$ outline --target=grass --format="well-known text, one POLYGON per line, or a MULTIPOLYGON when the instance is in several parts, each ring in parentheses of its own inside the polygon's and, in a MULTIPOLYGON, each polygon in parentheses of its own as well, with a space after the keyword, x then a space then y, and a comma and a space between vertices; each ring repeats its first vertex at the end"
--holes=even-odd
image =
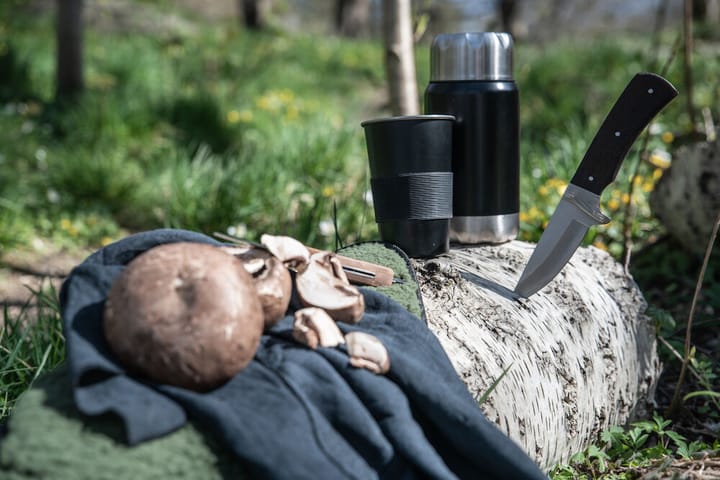
POLYGON ((8 416, 18 396, 42 373, 60 363, 65 358, 65 346, 56 291, 49 289, 33 291, 34 307, 28 303, 17 313, 11 313, 6 306, 3 310, 3 323, 0 332, 0 393, 0 419, 8 416))
MULTIPOLYGON (((186 15, 177 26, 152 31, 106 31, 89 27, 85 46, 87 92, 75 105, 54 103, 52 17, 48 14, 30 14, 9 1, 0 8, 0 253, 30 245, 37 236, 64 248, 99 247, 130 232, 166 226, 207 232, 226 231, 256 241, 262 233, 288 234, 316 247, 334 248, 336 231, 344 243, 378 237, 368 197, 369 184, 361 120, 384 114, 382 51, 377 43, 281 32, 245 32, 229 21, 208 25, 186 15)), ((667 32, 654 46, 646 36, 628 34, 609 38, 589 38, 543 46, 518 43, 515 70, 521 97, 521 239, 536 242, 606 112, 629 79, 638 71, 658 71, 668 62, 667 78, 682 92, 649 129, 645 152, 636 141, 614 184, 603 195, 601 207, 613 217, 612 224, 591 229, 584 242, 607 250, 621 261, 628 233, 635 247, 629 267, 650 304, 662 344, 660 354, 667 368, 657 394, 660 406, 668 404, 679 373, 684 345, 687 316, 702 259, 687 253, 666 236, 648 206, 648 196, 690 130, 679 60, 672 61, 676 32, 667 32)), ((720 364, 715 341, 720 307, 720 271, 716 254, 708 265, 694 323, 690 375, 684 387, 685 411, 669 426, 663 417, 607 432, 590 448, 554 471, 553 478, 634 478, 660 458, 681 460, 693 450, 718 448, 703 421, 720 422, 718 403, 720 364)), ((38 292, 37 322, 28 322, 29 308, 18 314, 5 310, 0 345, 2 417, 7 416, 17 396, 41 373, 63 360, 63 341, 54 293, 38 292)), ((698 38, 693 66, 696 108, 708 108, 717 119, 720 59, 715 53, 716 39, 698 38)), ((417 56, 418 82, 421 92, 429 78, 427 45, 420 45, 417 56)), ((162 12, 154 2, 141 2, 137 10, 149 16, 162 12)))

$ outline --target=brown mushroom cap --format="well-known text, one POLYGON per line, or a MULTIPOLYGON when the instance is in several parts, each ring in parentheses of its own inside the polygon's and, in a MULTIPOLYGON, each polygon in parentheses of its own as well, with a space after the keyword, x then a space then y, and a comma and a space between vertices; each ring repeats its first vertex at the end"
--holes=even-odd
POLYGON ((204 391, 219 386, 245 367, 254 356, 264 325, 262 308, 252 280, 240 261, 211 245, 181 242, 163 245, 151 249, 131 261, 111 286, 105 306, 103 320, 105 335, 112 351, 129 370, 137 372, 155 381, 200 391, 204 391))
POLYGON ((283 317, 288 308, 292 295, 292 278, 287 267, 266 248, 249 245, 244 247, 228 246, 219 247, 222 251, 239 259, 248 273, 252 276, 263 310, 266 330, 278 323, 283 317))
POLYGON ((288 269, 284 266, 282 262, 273 256, 269 255, 264 261, 261 269, 253 274, 254 284, 261 303, 264 315, 264 322, 265 328, 270 328, 279 322, 284 316, 288 308, 292 294, 292 280, 288 269))

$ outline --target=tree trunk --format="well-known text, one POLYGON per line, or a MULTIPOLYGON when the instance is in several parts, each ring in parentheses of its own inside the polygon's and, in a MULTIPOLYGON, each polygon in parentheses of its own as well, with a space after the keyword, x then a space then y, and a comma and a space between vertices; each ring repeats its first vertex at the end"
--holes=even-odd
POLYGON ((645 302, 635 283, 624 274, 623 268, 606 253, 594 248, 580 248, 567 266, 549 285, 528 299, 515 298, 512 290, 533 249, 533 245, 515 241, 501 245, 451 250, 449 254, 433 259, 414 262, 429 325, 441 342, 458 373, 478 399, 507 368, 507 373, 481 406, 487 416, 512 438, 543 467, 550 468, 596 441, 598 433, 613 425, 621 425, 638 416, 645 415, 659 371, 653 325, 644 314, 645 302))
POLYGON ((383 30, 385 54, 385 63, 390 102, 390 107, 392 115, 414 115, 419 113, 418 93, 414 54, 413 35, 411 16, 411 0, 382 0, 383 12, 383 30))
POLYGON ((707 11, 708 9, 707 0, 692 0, 692 17, 693 21, 704 23, 707 19, 707 11))
POLYGON ((689 251, 702 255, 705 250, 716 216, 720 208, 720 136, 716 135, 715 141, 689 144, 679 149, 675 152, 671 168, 664 172, 650 196, 650 206, 653 213, 661 222, 668 232, 672 236, 689 251))
POLYGON ((264 4, 264 0, 238 0, 240 9, 242 13, 242 19, 245 27, 252 30, 260 30, 265 27, 264 4))
POLYGON ((367 26, 369 16, 370 0, 336 0, 336 7, 335 28, 338 34, 347 37, 355 38, 359 36, 367 26))
POLYGON ((517 5, 517 0, 499 0, 499 5, 501 24, 503 31, 515 36, 514 28, 514 23, 516 19, 517 5))
POLYGON ((56 36, 57 47, 56 64, 56 100, 64 100, 75 96, 84 90, 83 65, 83 0, 57 0, 57 13, 56 36))

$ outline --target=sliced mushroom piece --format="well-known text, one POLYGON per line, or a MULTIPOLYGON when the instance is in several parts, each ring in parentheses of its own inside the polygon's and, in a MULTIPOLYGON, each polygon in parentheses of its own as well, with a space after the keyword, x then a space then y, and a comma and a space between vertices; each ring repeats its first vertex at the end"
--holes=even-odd
POLYGON ((263 267, 253 274, 253 278, 263 311, 265 329, 272 327, 280 321, 284 316, 288 308, 292 294, 292 280, 289 272, 286 266, 273 256, 269 256, 263 263, 263 267))
POLYGON ((272 327, 283 318, 288 308, 292 294, 292 279, 286 266, 268 250, 262 247, 254 246, 221 246, 221 250, 239 259, 247 272, 252 276, 264 313, 265 329, 272 327))
POLYGON ((296 311, 294 315, 295 318, 293 332, 293 337, 297 341, 307 346, 312 349, 316 349, 318 346, 325 347, 333 347, 346 342, 335 321, 322 309, 315 307, 308 307, 296 311))
POLYGON ((354 367, 367 369, 377 374, 384 374, 388 372, 390 367, 390 361, 388 353, 381 341, 372 335, 362 332, 356 331, 345 335, 350 362, 354 367))
POLYGON ((103 322, 104 333, 110 348, 121 363, 129 370, 158 382, 200 391, 205 391, 219 386, 245 367, 252 359, 258 346, 264 323, 262 308, 251 276, 245 271, 240 261, 211 245, 181 242, 158 246, 143 253, 130 262, 112 284, 104 307, 103 322))
POLYGON ((310 254, 307 248, 300 241, 288 236, 275 236, 267 234, 263 234, 260 240, 261 244, 287 266, 301 272, 309 262, 310 254))
POLYGON ((296 275, 296 284, 298 295, 303 305, 309 307, 318 307, 323 309, 336 321, 341 321, 347 323, 358 323, 364 313, 364 298, 358 289, 349 283, 335 254, 328 252, 320 252, 312 255, 306 269, 296 275))

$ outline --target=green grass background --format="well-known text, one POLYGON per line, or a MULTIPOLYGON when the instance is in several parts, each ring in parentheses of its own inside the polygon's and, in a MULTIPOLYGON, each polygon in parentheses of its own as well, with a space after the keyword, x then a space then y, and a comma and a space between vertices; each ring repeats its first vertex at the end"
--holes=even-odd
MULTIPOLYGON (((262 233, 291 235, 314 247, 329 248, 378 237, 369 198, 369 177, 361 120, 387 115, 382 46, 378 41, 341 39, 330 35, 287 33, 275 28, 262 33, 242 30, 235 18, 206 23, 190 12, 175 11, 184 20, 171 28, 116 30, 87 25, 85 47, 86 94, 72 105, 54 102, 54 30, 52 9, 38 12, 23 8, 25 2, 11 1, 0 4, 0 256, 10 251, 29 248, 37 238, 66 249, 97 248, 131 232, 161 227, 184 228, 209 233, 223 230, 256 241, 262 233)), ((670 28, 657 37, 630 33, 563 40, 544 44, 516 43, 515 72, 521 100, 521 240, 536 241, 606 113, 631 77, 639 71, 661 72, 667 63, 666 77, 679 88, 680 96, 662 112, 646 135, 650 162, 639 160, 641 141, 635 142, 614 184, 603 193, 602 207, 614 219, 609 225, 592 228, 585 240, 621 259, 625 206, 632 204, 631 235, 638 252, 655 243, 665 233, 649 209, 647 198, 671 156, 691 131, 676 32, 670 28), (640 175, 630 196, 630 177, 637 166, 640 175)), ((0 343, 0 417, 7 415, 17 397, 40 372, 62 360, 64 352, 54 293, 38 293, 44 328, 25 328, 26 312, 11 314, 6 309, 0 343)), ((634 273, 652 304, 659 332, 681 348, 684 316, 697 270, 698 259, 679 255, 672 247, 652 256, 640 256, 634 273)), ((693 58, 694 105, 698 112, 707 107, 716 117, 720 98, 720 57, 713 28, 698 29, 693 58)), ((416 45, 418 89, 422 92, 429 79, 429 47, 426 40, 416 45)), ((698 352, 698 360, 710 388, 717 388, 718 359, 698 352)), ((701 311, 720 312, 717 268, 710 267, 708 277, 714 281, 701 311)), ((166 5, 138 1, 136 14, 161 15, 166 5)), ((716 403, 695 399, 696 405, 713 418, 720 416, 716 403)), ((702 324, 708 331, 717 327, 718 319, 706 314, 702 324)), ((672 363, 674 358, 664 351, 664 361, 672 363)))

